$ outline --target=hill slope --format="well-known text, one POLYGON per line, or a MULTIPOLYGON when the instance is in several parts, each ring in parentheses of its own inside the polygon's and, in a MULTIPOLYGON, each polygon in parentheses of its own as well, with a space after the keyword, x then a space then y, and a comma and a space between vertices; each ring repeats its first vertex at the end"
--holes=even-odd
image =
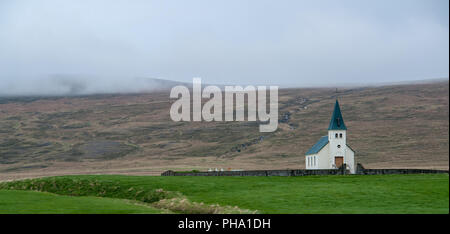
POLYGON ((48 175, 91 173, 139 174, 158 174, 167 169, 185 170, 214 168, 251 169, 263 169, 304 168, 304 153, 322 136, 327 134, 327 129, 335 98, 339 98, 344 119, 348 129, 348 143, 356 152, 356 160, 367 167, 438 168, 448 169, 449 155, 449 94, 448 81, 438 83, 340 89, 337 94, 334 89, 284 89, 279 91, 280 123, 276 133, 259 134, 257 122, 172 122, 169 117, 171 102, 168 92, 138 94, 78 96, 74 97, 25 98, 3 99, 0 104, 0 180, 48 175))

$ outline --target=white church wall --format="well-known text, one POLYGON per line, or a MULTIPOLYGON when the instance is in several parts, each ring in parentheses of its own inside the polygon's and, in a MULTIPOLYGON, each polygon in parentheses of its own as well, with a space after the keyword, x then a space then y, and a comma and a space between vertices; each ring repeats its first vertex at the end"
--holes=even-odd
POLYGON ((317 168, 318 156, 317 154, 313 154, 315 155, 310 155, 306 156, 305 161, 306 165, 306 169, 315 169, 317 168))
POLYGON ((354 156, 354 151, 347 146, 346 145, 347 150, 346 153, 346 157, 344 158, 344 162, 346 163, 350 170, 350 173, 355 174, 356 172, 356 168, 354 156))
POLYGON ((305 161, 306 169, 328 169, 330 168, 329 157, 329 143, 321 149, 317 154, 309 155, 305 156, 305 161))
MULTIPOLYGON (((309 170, 318 169, 331 169, 335 168, 334 165, 334 157, 330 152, 331 144, 329 143, 319 151, 319 153, 313 155, 309 155, 305 157, 306 170, 307 169, 311 169, 309 170), (316 158, 316 161, 314 161, 314 158, 316 158)), ((344 151, 346 152, 344 156, 344 162, 348 167, 348 168, 353 175, 356 171, 356 169, 354 157, 355 153, 347 146, 346 145, 343 147, 348 148, 344 151)))
POLYGON ((330 145, 329 143, 324 147, 323 147, 321 151, 320 150, 318 154, 319 162, 317 168, 318 169, 329 169, 330 167, 329 159, 330 151, 330 145))

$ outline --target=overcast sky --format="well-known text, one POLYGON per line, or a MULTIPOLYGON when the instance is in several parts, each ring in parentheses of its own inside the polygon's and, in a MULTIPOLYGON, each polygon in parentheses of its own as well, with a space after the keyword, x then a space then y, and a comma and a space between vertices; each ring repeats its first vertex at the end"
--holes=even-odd
POLYGON ((46 90, 44 80, 57 75, 81 77, 98 86, 105 82, 129 85, 134 77, 154 77, 187 82, 191 82, 193 77, 202 77, 204 82, 213 83, 242 84, 321 85, 355 83, 390 82, 436 78, 448 78, 449 72, 449 0, 319 0, 315 1, 287 0, 191 0, 125 1, 103 0, 0 0, 0 94, 41 90, 46 90))

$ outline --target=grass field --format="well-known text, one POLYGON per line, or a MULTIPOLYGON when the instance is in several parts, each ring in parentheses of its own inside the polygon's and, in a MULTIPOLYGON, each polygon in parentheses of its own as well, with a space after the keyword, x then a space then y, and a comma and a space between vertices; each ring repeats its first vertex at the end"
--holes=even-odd
POLYGON ((0 213, 3 214, 82 214, 106 214, 110 213, 121 214, 137 214, 142 213, 151 214, 162 213, 161 211, 150 206, 118 199, 95 197, 83 197, 65 196, 42 192, 30 191, 4 190, 0 190, 0 213))
POLYGON ((400 214, 449 213, 449 181, 448 174, 427 175, 387 175, 365 176, 319 176, 297 177, 168 177, 97 175, 52 177, 10 182, 0 184, 0 213, 19 213, 24 210, 34 213, 47 210, 51 213, 65 212, 98 213, 124 213, 128 208, 130 213, 153 212, 159 211, 145 208, 140 209, 122 200, 107 200, 94 197, 104 197, 144 202, 154 207, 166 209, 176 213, 337 213, 396 213, 400 214), (27 203, 22 203, 20 195, 15 198, 7 189, 44 191, 64 196, 55 196, 47 193, 40 195, 34 194, 37 200, 59 199, 62 210, 55 210, 50 203, 27 203), (103 207, 96 212, 97 207, 103 207))

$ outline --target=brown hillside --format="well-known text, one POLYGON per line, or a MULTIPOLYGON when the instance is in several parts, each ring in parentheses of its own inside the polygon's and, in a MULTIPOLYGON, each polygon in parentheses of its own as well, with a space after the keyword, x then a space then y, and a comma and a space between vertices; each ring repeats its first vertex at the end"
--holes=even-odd
POLYGON ((52 175, 86 173, 157 174, 167 169, 185 170, 214 168, 239 169, 304 168, 304 154, 321 136, 326 134, 335 98, 339 98, 345 122, 348 128, 348 143, 356 152, 356 160, 367 167, 404 168, 431 168, 448 169, 449 157, 449 82, 440 83, 342 89, 336 94, 335 89, 290 89, 280 90, 280 124, 276 133, 261 134, 258 130, 258 123, 252 122, 172 122, 169 117, 170 101, 166 92, 162 93, 123 95, 105 95, 58 98, 30 98, 0 99, 0 180, 17 178, 52 175))

